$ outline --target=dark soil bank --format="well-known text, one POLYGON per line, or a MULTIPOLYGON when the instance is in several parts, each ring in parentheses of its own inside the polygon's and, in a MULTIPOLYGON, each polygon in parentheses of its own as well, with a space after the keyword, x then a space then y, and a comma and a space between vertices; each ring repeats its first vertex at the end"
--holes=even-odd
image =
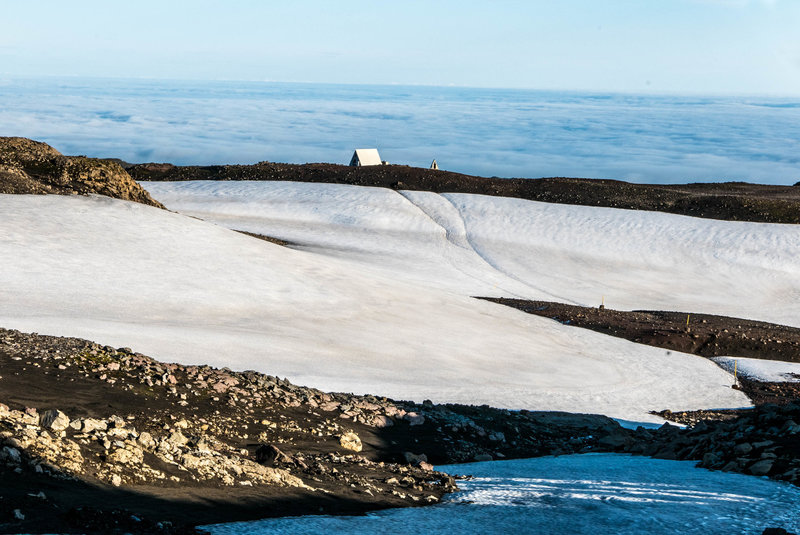
POLYGON ((715 219, 781 223, 800 223, 800 186, 771 186, 742 183, 720 183, 673 185, 634 184, 620 181, 573 178, 509 179, 479 177, 444 171, 396 165, 357 167, 318 163, 300 165, 262 162, 254 165, 177 166, 169 164, 124 164, 131 176, 138 181, 229 180, 299 181, 346 184, 439 192, 468 193, 510 197, 546 202, 657 211, 715 219))

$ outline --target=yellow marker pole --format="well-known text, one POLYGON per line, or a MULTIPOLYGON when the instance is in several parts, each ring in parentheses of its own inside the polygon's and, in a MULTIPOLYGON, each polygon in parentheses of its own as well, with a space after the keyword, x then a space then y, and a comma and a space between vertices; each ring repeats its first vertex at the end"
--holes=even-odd
POLYGON ((687 314, 686 326, 688 330, 690 318, 690 314, 687 314))
POLYGON ((738 385, 738 373, 737 375, 738 360, 735 360, 734 371, 735 380, 738 385))

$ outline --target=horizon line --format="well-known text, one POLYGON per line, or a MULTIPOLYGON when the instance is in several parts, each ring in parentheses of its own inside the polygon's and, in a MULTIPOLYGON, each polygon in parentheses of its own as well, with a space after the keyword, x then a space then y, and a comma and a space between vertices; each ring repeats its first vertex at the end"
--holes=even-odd
POLYGON ((331 82, 304 80, 243 79, 231 78, 170 78, 150 76, 136 76, 45 74, 16 74, 0 72, 0 88, 7 80, 22 79, 99 80, 130 80, 160 82, 228 83, 283 84, 358 87, 417 87, 426 88, 538 92, 624 95, 690 97, 739 98, 757 98, 800 99, 800 93, 796 94, 765 92, 706 92, 691 90, 640 90, 532 87, 526 86, 492 86, 403 82, 331 82))

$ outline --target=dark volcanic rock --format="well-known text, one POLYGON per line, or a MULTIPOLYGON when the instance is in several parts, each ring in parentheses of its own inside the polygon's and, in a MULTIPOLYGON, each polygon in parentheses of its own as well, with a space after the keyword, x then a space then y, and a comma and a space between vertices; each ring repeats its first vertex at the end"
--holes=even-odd
POLYGON ((47 144, 20 137, 0 137, 0 193, 25 194, 88 194, 93 193, 163 208, 161 204, 154 200, 117 162, 79 156, 64 156, 47 144))

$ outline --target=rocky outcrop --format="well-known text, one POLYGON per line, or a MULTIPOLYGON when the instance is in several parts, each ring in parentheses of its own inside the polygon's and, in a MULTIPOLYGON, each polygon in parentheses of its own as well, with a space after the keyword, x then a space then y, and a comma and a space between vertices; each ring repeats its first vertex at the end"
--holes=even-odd
POLYGON ((47 144, 20 137, 0 137, 0 193, 33 194, 89 194, 93 193, 163 208, 163 206, 151 197, 117 162, 81 156, 65 156, 47 144))

